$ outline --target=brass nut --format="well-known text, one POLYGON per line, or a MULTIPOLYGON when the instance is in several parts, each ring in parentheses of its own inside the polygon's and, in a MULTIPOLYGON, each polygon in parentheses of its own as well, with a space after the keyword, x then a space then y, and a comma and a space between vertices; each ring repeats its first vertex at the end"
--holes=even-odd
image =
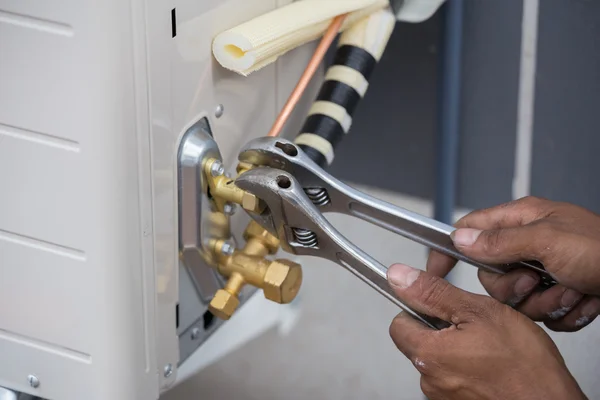
POLYGON ((253 165, 249 163, 243 162, 239 162, 236 168, 236 171, 238 175, 240 175, 245 172, 253 168, 253 165))
POLYGON ((209 305, 210 312, 216 316, 221 319, 228 320, 233 314, 239 305, 239 299, 235 295, 230 293, 223 289, 219 289, 214 296, 209 305))
POLYGON ((255 221, 251 221, 244 232, 244 238, 247 242, 252 239, 256 239, 265 246, 268 250, 269 254, 273 254, 277 252, 280 242, 278 238, 274 236, 266 230, 259 224, 255 221))
POLYGON ((258 198, 254 195, 250 193, 246 192, 245 191, 242 197, 242 206, 245 210, 257 213, 261 213, 263 211, 263 207, 262 204, 258 198))
POLYGON ((265 274, 263 291, 266 298, 275 302, 282 304, 290 303, 296 296, 300 288, 302 281, 302 270, 299 264, 284 259, 280 259, 271 262, 265 274))

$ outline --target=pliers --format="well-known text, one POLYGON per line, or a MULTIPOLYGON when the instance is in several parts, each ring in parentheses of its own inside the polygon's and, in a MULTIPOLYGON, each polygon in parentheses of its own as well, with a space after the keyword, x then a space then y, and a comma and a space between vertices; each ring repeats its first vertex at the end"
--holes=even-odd
POLYGON ((236 177, 235 183, 238 187, 255 195, 265 203, 264 212, 249 215, 280 240, 282 249, 292 254, 318 257, 330 260, 344 267, 415 318, 433 329, 441 329, 448 326, 446 322, 437 320, 416 312, 397 298, 387 281, 387 268, 347 239, 328 222, 322 213, 335 212, 353 216, 374 224, 435 250, 482 269, 497 273, 505 273, 513 269, 522 268, 533 270, 541 276, 541 289, 557 284, 540 263, 524 262, 500 265, 488 265, 472 259, 459 252, 454 246, 450 235, 455 228, 432 219, 374 198, 347 185, 330 175, 315 163, 295 144, 285 139, 264 137, 250 141, 240 152, 239 160, 254 167, 236 177))

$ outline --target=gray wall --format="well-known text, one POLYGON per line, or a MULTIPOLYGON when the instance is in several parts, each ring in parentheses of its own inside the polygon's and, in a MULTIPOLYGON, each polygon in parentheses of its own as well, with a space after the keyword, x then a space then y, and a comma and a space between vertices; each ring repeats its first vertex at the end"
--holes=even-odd
MULTIPOLYGON (((581 0, 540 0, 532 166, 532 194, 573 202, 600 211, 600 188, 595 183, 594 174, 599 168, 600 161, 596 154, 600 140, 596 127, 600 112, 600 2, 581 0)), ((442 19, 440 13, 423 24, 398 23, 389 46, 372 79, 369 92, 357 111, 353 128, 336 153, 336 159, 331 169, 336 176, 358 183, 363 183, 424 198, 432 198, 434 186, 434 159, 438 49, 442 19)), ((473 208, 487 207, 511 199, 515 157, 521 35, 522 1, 486 1, 468 0, 466 4, 464 35, 461 138, 458 206, 473 208)))
POLYGON ((579 204, 600 212, 600 186, 596 175, 600 168, 600 131, 599 127, 600 119, 600 1, 543 0, 539 18, 538 64, 536 86, 536 99, 534 129, 534 144, 532 176, 532 192, 538 195, 579 204))

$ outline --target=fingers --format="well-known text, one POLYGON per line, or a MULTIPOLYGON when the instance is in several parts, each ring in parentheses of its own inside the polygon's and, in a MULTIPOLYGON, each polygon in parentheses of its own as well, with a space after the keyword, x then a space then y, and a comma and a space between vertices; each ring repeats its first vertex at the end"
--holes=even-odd
POLYGON ((388 280, 399 299, 418 312, 456 324, 473 321, 473 315, 479 312, 483 313, 489 298, 472 294, 456 288, 440 277, 397 263, 388 269, 388 280))
POLYGON ((509 263, 524 260, 539 260, 543 255, 544 249, 552 245, 555 239, 551 235, 551 231, 540 225, 532 224, 514 228, 506 228, 487 230, 479 230, 468 228, 458 229, 451 234, 455 246, 461 253, 485 263, 509 263))
POLYGON ((561 285, 557 285, 542 291, 537 291, 533 293, 517 307, 517 310, 526 315, 531 319, 537 321, 558 320, 566 316, 569 312, 575 308, 582 298, 583 295, 574 290, 568 289, 561 285))
MULTIPOLYGON (((550 201, 533 197, 527 197, 487 209, 473 211, 455 223, 457 230, 452 236, 456 246, 461 252, 466 245, 468 252, 471 245, 477 238, 482 231, 495 231, 508 228, 516 228, 533 222, 543 218, 555 204, 550 201)), ((457 262, 454 258, 432 251, 428 258, 426 270, 436 276, 444 277, 453 269, 457 262)), ((495 232, 485 234, 490 236, 502 234, 495 232)))
POLYGON ((486 209, 474 211, 459 220, 455 225, 458 228, 472 228, 482 230, 486 230, 506 228, 512 228, 528 224, 545 217, 549 212, 551 208, 555 206, 555 203, 547 200, 529 196, 521 199, 486 209))
POLYGON ((479 279, 488 294, 501 302, 514 307, 523 301, 537 286, 540 280, 539 275, 533 271, 523 269, 515 270, 503 275, 489 272, 480 269, 478 272, 479 279))
POLYGON ((391 338, 398 349, 408 358, 413 361, 427 334, 431 332, 431 330, 408 314, 403 312, 398 315, 392 322, 389 329, 391 338))
POLYGON ((453 269, 457 262, 457 260, 453 258, 443 254, 435 251, 431 251, 428 258, 426 266, 426 271, 436 276, 443 278, 453 269))
POLYGON ((557 321, 548 320, 544 322, 548 328, 555 331, 572 332, 582 329, 592 323, 597 318, 600 313, 600 299, 596 297, 585 297, 573 310, 557 321))
POLYGON ((543 291, 534 291, 539 281, 538 275, 529 270, 522 270, 512 271, 505 275, 499 275, 480 270, 478 274, 482 284, 489 294, 501 302, 511 306, 534 321, 543 321, 551 330, 573 332, 581 329, 593 321, 600 312, 600 299, 588 297, 574 290, 565 287, 561 285, 557 285, 543 291))

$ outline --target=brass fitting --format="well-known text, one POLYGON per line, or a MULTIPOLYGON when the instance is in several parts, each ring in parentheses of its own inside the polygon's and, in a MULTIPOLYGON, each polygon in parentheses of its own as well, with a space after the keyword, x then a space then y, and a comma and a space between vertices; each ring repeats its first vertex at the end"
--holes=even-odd
POLYGON ((219 211, 224 212, 225 204, 229 202, 239 204, 245 209, 252 212, 259 213, 263 211, 264 205, 256 196, 241 189, 236 186, 234 180, 222 174, 215 172, 216 168, 213 168, 213 164, 220 161, 214 159, 210 159, 205 162, 203 167, 208 183, 210 193, 219 211))
POLYGON ((278 238, 272 235, 255 221, 251 221, 245 229, 243 236, 246 242, 242 252, 249 255, 253 255, 263 257, 267 255, 274 254, 277 252, 280 242, 278 238))
MULTIPOLYGON (((209 304, 209 309, 213 315, 226 320, 231 317, 240 304, 239 295, 244 286, 248 284, 262 289, 266 299, 282 304, 289 303, 295 298, 300 288, 302 280, 302 270, 299 264, 283 259, 272 261, 264 258, 268 255, 275 254, 279 248, 279 239, 271 234, 256 222, 252 220, 244 231, 245 246, 241 250, 223 251, 225 240, 219 239, 214 239, 211 244, 212 249, 211 253, 214 257, 214 265, 220 274, 229 279, 223 289, 218 290, 209 304)), ((227 218, 224 213, 226 203, 233 203, 240 204, 244 209, 258 214, 264 210, 264 203, 255 196, 237 187, 233 180, 223 175, 223 169, 220 161, 211 158, 203 166, 204 171, 207 178, 209 191, 217 209, 216 213, 223 216, 223 221, 216 216, 214 225, 217 233, 225 233, 224 226, 228 227, 227 218)), ((239 163, 236 172, 240 174, 252 168, 251 164, 239 163)), ((212 237, 223 238, 223 235, 211 235, 212 237)))
POLYGON ((253 165, 249 163, 243 162, 239 162, 236 168, 236 171, 238 175, 240 175, 245 172, 253 168, 253 165))
POLYGON ((218 272, 229 279, 224 288, 217 291, 209 306, 209 310, 218 317, 224 319, 229 319, 239 305, 238 295, 245 284, 249 284, 262 289, 265 297, 270 300, 282 304, 290 303, 296 296, 300 288, 302 280, 302 271, 300 265, 285 259, 271 260, 265 259, 261 252, 272 252, 275 248, 272 239, 267 237, 268 244, 264 245, 261 251, 258 244, 259 236, 251 236, 255 233, 258 233, 258 229, 249 227, 247 234, 253 244, 241 250, 236 250, 230 255, 223 255, 222 248, 225 241, 215 241, 213 247, 218 259, 217 266, 218 272), (254 250, 257 254, 248 254, 244 252, 248 249, 254 250))

